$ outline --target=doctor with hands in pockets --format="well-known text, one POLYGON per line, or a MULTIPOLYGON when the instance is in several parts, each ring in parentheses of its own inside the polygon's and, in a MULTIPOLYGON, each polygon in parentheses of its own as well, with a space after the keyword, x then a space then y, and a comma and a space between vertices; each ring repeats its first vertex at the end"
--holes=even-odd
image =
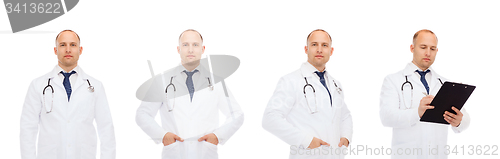
POLYGON ((100 159, 115 159, 116 147, 113 124, 105 92, 102 83, 86 74, 77 64, 83 49, 80 45, 80 37, 73 31, 69 30, 65 30, 56 35, 56 46, 53 51, 57 55, 58 63, 51 72, 33 80, 30 86, 23 106, 20 124, 20 133, 21 159, 96 159, 97 138, 98 134, 100 143, 100 159), (97 134, 94 125, 94 120, 97 125, 97 134), (38 134, 38 147, 36 144, 38 134))
POLYGON ((333 52, 332 40, 329 34, 323 30, 320 29, 312 31, 308 36, 305 51, 309 60, 301 65, 300 69, 282 77, 279 81, 273 95, 269 101, 264 113, 262 124, 264 129, 275 135, 290 145, 290 154, 289 158, 293 159, 306 158, 343 158, 343 153, 335 153, 335 150, 340 147, 344 148, 348 146, 352 138, 353 129, 351 115, 344 101, 344 96, 340 82, 333 78, 330 71, 326 71, 326 64, 333 52))
POLYGON ((446 79, 440 76, 431 66, 434 63, 438 50, 437 46, 438 40, 436 36, 432 31, 424 29, 415 33, 413 37, 413 43, 409 46, 414 58, 403 70, 393 74, 388 75, 384 80, 380 96, 380 117, 383 125, 393 129, 392 144, 392 159, 418 159, 422 158, 431 159, 439 159, 448 158, 445 153, 447 141, 448 129, 451 128, 456 134, 466 130, 470 123, 470 118, 465 109, 459 110, 453 106, 452 108, 457 114, 446 112, 442 116, 451 126, 440 124, 424 122, 419 121, 426 110, 435 108, 430 104, 446 79))
POLYGON ((201 34, 195 30, 189 29, 180 34, 179 40, 179 45, 177 49, 181 59, 181 64, 175 68, 160 75, 165 79, 166 84, 172 83, 175 87, 175 91, 171 85, 167 90, 166 96, 176 95, 171 99, 165 97, 165 88, 161 88, 160 95, 164 97, 166 101, 162 102, 153 102, 143 101, 137 110, 136 117, 136 121, 139 127, 157 143, 163 143, 162 158, 185 159, 214 159, 218 158, 217 149, 217 145, 226 143, 229 138, 237 131, 242 124, 244 119, 243 114, 238 104, 230 92, 227 92, 229 99, 225 94, 225 90, 220 82, 211 86, 210 72, 200 64, 201 55, 204 53, 205 48, 201 34), (219 111, 226 117, 224 124, 219 125, 219 111), (161 116, 161 127, 154 119, 158 111, 161 116))

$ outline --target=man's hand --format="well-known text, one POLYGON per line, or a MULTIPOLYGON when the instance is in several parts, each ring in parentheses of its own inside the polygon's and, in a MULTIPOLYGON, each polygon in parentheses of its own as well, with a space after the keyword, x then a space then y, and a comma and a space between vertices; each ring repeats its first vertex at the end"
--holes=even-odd
POLYGON ((456 115, 450 112, 446 111, 445 112, 443 115, 445 120, 452 125, 452 126, 457 127, 459 126, 462 120, 463 115, 456 107, 452 107, 452 111, 453 110, 457 113, 456 115))
POLYGON ((420 100, 420 103, 418 109, 418 113, 420 118, 421 118, 423 114, 424 114, 427 109, 434 109, 434 106, 430 106, 430 104, 432 101, 434 97, 435 96, 429 95, 424 97, 420 100))
POLYGON ((183 142, 184 140, 178 136, 170 132, 169 132, 165 134, 163 140, 164 147, 165 146, 169 145, 177 141, 183 142))
POLYGON ((338 147, 341 147, 343 145, 347 147, 348 147, 349 143, 349 142, 346 138, 342 137, 340 140, 339 145, 338 143, 338 147))
POLYGON ((314 137, 310 144, 308 148, 311 149, 312 149, 322 146, 320 145, 325 145, 330 146, 330 144, 322 140, 315 137, 314 137))
POLYGON ((213 133, 209 133, 211 134, 208 134, 198 139, 199 142, 204 141, 208 142, 215 145, 218 145, 219 142, 217 136, 213 133))

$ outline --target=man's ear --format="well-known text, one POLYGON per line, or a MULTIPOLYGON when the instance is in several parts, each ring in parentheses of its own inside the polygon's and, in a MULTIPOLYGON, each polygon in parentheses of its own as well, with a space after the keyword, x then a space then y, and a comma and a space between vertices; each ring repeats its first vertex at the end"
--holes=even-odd
POLYGON ((410 50, 413 54, 414 52, 414 48, 415 48, 413 44, 411 44, 410 46, 410 50))

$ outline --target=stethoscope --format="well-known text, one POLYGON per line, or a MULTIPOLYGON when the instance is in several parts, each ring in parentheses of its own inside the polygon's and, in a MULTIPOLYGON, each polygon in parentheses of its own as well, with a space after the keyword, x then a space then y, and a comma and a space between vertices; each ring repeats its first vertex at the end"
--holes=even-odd
MULTIPOLYGON (((318 112, 317 109, 316 96, 315 92, 315 88, 310 84, 308 82, 306 77, 304 77, 304 79, 306 83, 303 88, 304 98, 305 96, 306 102, 307 104, 311 114, 313 114, 318 112), (306 88, 309 87, 311 88, 314 95, 314 110, 312 110, 307 97, 306 88)), ((335 88, 336 86, 336 91, 340 94, 342 93, 342 89, 339 87, 337 85, 335 81, 336 80, 332 80, 334 84, 335 88)))
MULTIPOLYGON (((167 103, 167 106, 168 112, 174 111, 173 110, 175 106, 176 90, 176 88, 174 84, 173 85, 173 80, 174 76, 172 76, 170 80, 170 82, 166 87, 165 91, 167 99, 168 99, 168 88, 171 86, 173 88, 174 92, 174 96, 173 100, 172 109, 169 108, 167 103)), ((209 85, 208 83, 208 88, 210 88, 210 91, 213 91, 214 88, 209 77, 206 77, 208 81, 209 85)))
MULTIPOLYGON (((46 112, 47 114, 52 112, 53 106, 54 90, 51 84, 50 85, 51 77, 50 79, 49 77, 47 86, 45 86, 42 92, 43 96, 43 105, 46 109, 46 112), (45 92, 47 88, 50 88, 52 96, 51 94, 52 99, 51 97, 50 111, 46 106, 45 95, 45 92)), ((88 79, 85 80, 87 81, 89 86, 88 89, 89 91, 93 93, 94 92, 94 88, 90 83, 88 79)))
MULTIPOLYGON (((403 98, 403 102, 406 108, 411 108, 411 106, 413 103, 413 87, 412 83, 408 80, 408 75, 405 75, 405 77, 406 81, 402 84, 401 89, 403 98), (411 100, 410 107, 407 106, 405 101, 404 86, 407 84, 409 84, 411 91, 411 100)), ((440 81, 441 85, 443 85, 443 83, 440 78, 437 79, 440 81)), ((423 93, 427 95, 424 91, 423 93)))

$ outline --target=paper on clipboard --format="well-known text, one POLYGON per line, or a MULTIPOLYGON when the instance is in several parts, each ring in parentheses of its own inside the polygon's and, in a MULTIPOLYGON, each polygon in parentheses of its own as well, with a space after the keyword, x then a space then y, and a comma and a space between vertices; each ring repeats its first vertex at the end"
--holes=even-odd
POLYGON ((456 114, 456 112, 451 109, 453 106, 460 110, 461 110, 465 103, 468 99, 476 87, 476 86, 451 82, 445 82, 440 89, 434 98, 430 105, 435 107, 433 109, 429 109, 425 111, 420 120, 420 121, 424 122, 428 122, 444 124, 448 125, 449 123, 444 120, 443 114, 447 111, 456 114))

